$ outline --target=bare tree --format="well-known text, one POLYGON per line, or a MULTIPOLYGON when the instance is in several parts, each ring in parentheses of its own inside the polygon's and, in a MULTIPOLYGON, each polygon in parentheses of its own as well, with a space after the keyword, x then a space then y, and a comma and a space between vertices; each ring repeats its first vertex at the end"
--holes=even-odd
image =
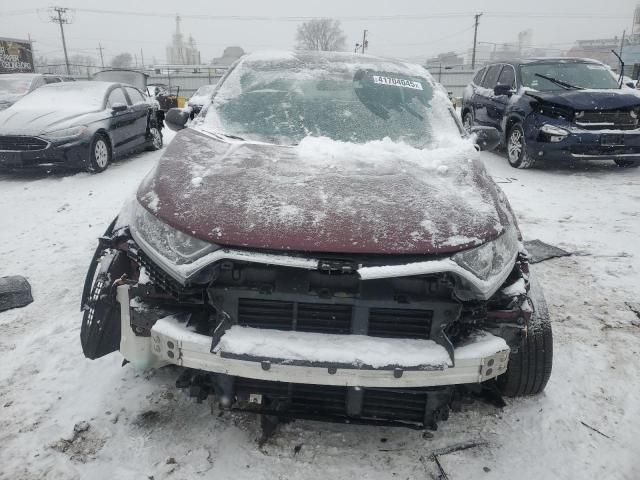
POLYGON ((116 68, 127 68, 132 66, 133 60, 133 56, 129 53, 122 53, 117 55, 112 59, 111 63, 111 67, 116 68))
POLYGON ((313 19, 298 26, 296 37, 298 49, 307 50, 334 51, 344 50, 346 38, 338 20, 326 18, 320 18, 318 19, 313 19))

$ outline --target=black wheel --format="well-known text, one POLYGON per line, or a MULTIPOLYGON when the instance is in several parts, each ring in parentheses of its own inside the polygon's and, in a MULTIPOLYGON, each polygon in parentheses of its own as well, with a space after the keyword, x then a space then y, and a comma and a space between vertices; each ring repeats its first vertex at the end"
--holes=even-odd
POLYGON ((149 146, 148 144, 147 150, 158 150, 162 148, 163 144, 163 137, 161 131, 156 126, 152 126, 149 130, 148 136, 149 142, 149 146))
POLYGON ((530 295, 535 309, 528 326, 526 336, 524 336, 517 352, 512 352, 510 356, 507 371, 497 378, 498 387, 504 396, 515 397, 538 394, 543 391, 551 375, 553 356, 553 336, 547 306, 540 288, 532 278, 530 295))
POLYGON ((617 166, 623 168, 634 168, 640 166, 640 161, 634 160, 620 159, 616 159, 614 160, 617 166))
POLYGON ((516 123, 510 128, 507 138, 507 157, 509 162, 512 167, 517 168, 524 169, 533 167, 535 162, 535 158, 530 157, 527 152, 525 135, 521 123, 516 123))
POLYGON ((473 125, 473 118, 470 112, 466 112, 463 117, 463 125, 466 131, 469 132, 473 125))
POLYGON ((87 170, 93 173, 98 173, 107 169, 112 158, 112 154, 109 142, 106 136, 102 134, 96 134, 91 142, 90 151, 90 161, 87 170))

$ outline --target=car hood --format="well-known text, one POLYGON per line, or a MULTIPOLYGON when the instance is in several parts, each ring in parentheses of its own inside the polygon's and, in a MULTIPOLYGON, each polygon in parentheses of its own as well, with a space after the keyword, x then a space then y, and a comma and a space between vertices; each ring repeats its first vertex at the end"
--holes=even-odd
POLYGON ((445 254, 472 247, 497 237, 513 219, 506 201, 486 172, 470 142, 459 139, 451 146, 432 150, 418 150, 386 139, 363 145, 338 142, 324 138, 308 137, 295 147, 222 140, 191 128, 178 133, 155 168, 142 183, 137 194, 138 201, 155 216, 173 227, 203 240, 225 246, 288 251, 375 254, 445 254))
POLYGON ((21 109, 18 103, 0 112, 0 135, 38 135, 48 131, 57 130, 77 125, 81 125, 90 121, 95 112, 84 109, 55 110, 50 108, 44 109, 21 109))
POLYGON ((0 92, 0 108, 6 108, 11 105, 24 96, 23 94, 17 94, 2 92, 0 92))
POLYGON ((608 90, 596 90, 586 89, 584 90, 570 90, 559 92, 542 92, 526 91, 528 95, 540 101, 574 109, 575 110, 609 110, 640 106, 640 95, 631 89, 608 90))

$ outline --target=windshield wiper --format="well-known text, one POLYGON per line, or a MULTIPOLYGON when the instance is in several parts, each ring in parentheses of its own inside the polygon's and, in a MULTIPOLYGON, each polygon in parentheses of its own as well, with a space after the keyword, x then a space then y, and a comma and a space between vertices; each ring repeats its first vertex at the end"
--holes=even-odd
POLYGON ((576 86, 560 80, 544 75, 535 72, 535 76, 542 78, 558 85, 564 88, 569 90, 570 89, 581 90, 585 88, 577 86, 576 86))
POLYGON ((210 134, 220 137, 223 137, 237 140, 241 141, 245 141, 245 139, 239 136, 234 135, 216 131, 211 130, 207 129, 202 129, 205 131, 210 134))

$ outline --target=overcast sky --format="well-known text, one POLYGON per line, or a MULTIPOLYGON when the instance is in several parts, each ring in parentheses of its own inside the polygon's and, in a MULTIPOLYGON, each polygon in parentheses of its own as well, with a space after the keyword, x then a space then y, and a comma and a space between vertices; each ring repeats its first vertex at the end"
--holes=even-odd
MULTIPOLYGON (((473 44, 473 13, 485 12, 480 22, 478 41, 499 43, 516 41, 519 30, 534 29, 534 45, 562 49, 570 46, 573 40, 613 37, 631 29, 636 0, 541 0, 522 2, 506 2, 502 0, 475 1, 375 0, 256 0, 252 1, 172 0, 137 1, 125 0, 94 1, 86 0, 60 0, 60 6, 79 9, 73 12, 73 23, 65 27, 69 52, 98 57, 98 43, 103 44, 106 64, 116 54, 126 51, 139 54, 141 48, 147 64, 154 56, 159 63, 165 61, 165 49, 175 29, 175 19, 152 14, 183 14, 182 32, 193 35, 200 49, 203 62, 220 55, 225 46, 238 45, 249 51, 267 48, 289 49, 293 47, 298 21, 282 17, 328 17, 341 19, 349 50, 360 39, 365 28, 369 31, 369 54, 407 58, 422 62, 427 57, 449 50, 464 52, 473 44), (219 16, 264 16, 281 18, 265 20, 189 18, 194 15, 219 16), (95 9, 130 12, 149 12, 148 16, 86 12, 80 9, 95 9), (392 19, 354 18, 376 16, 397 17, 392 19)), ((35 41, 34 48, 37 54, 51 58, 63 56, 58 24, 48 23, 47 2, 28 0, 0 0, 0 36, 26 38, 29 33, 35 41), (15 14, 25 10, 33 13, 15 14)))

